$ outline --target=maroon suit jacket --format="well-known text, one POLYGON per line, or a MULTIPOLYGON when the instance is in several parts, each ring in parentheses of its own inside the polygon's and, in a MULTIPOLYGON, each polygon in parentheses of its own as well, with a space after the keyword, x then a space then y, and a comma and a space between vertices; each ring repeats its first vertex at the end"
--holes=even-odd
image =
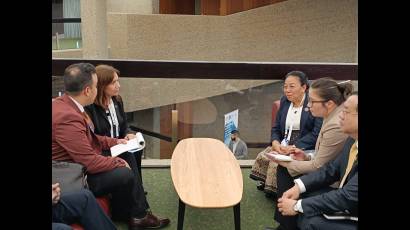
POLYGON ((117 139, 96 135, 89 127, 86 120, 77 106, 66 94, 52 101, 52 159, 59 161, 69 161, 79 163, 83 165, 87 168, 87 172, 92 173, 96 173, 108 171, 118 167, 122 167, 126 165, 122 159, 115 157, 106 157, 101 155, 102 149, 108 149, 116 144, 117 139))

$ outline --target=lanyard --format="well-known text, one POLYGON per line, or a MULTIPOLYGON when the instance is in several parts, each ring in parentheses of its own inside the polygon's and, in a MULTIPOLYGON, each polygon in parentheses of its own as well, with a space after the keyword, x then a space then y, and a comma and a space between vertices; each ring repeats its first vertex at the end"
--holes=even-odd
MULTIPOLYGON (((281 145, 284 146, 288 146, 292 134, 293 126, 295 120, 294 117, 293 117, 290 122, 290 124, 288 128, 286 128, 286 120, 285 123, 285 133, 284 138, 281 142, 281 145)), ((305 93, 302 99, 300 104, 299 105, 298 110, 294 113, 296 114, 299 110, 302 111, 303 105, 302 107, 305 97, 305 93)), ((287 114, 289 114, 293 109, 293 103, 291 103, 287 114)), ((294 116, 294 114, 291 114, 291 116, 294 116)))
POLYGON ((116 113, 112 99, 110 99, 110 103, 108 107, 108 111, 106 111, 107 113, 108 119, 111 127, 110 134, 111 132, 111 137, 119 137, 119 125, 118 120, 116 114, 116 113), (114 136, 114 132, 115 130, 115 134, 114 136))

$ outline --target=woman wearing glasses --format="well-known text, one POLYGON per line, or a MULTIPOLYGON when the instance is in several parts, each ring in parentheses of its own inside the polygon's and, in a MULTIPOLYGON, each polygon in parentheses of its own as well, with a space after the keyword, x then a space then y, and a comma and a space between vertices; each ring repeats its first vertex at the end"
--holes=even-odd
POLYGON ((308 99, 307 91, 309 86, 308 79, 304 73, 300 71, 292 71, 286 75, 283 89, 284 95, 280 101, 280 108, 276 115, 276 120, 271 132, 271 138, 272 146, 259 153, 252 168, 250 178, 259 181, 258 189, 264 190, 268 197, 276 197, 276 192, 277 188, 276 181, 276 170, 277 164, 267 158, 264 154, 266 152, 275 151, 284 154, 288 154, 293 150, 295 146, 301 149, 314 149, 315 144, 322 124, 322 119, 313 117, 307 107, 308 99))
MULTIPOLYGON (((339 120, 338 116, 343 109, 343 103, 352 92, 353 86, 349 81, 337 82, 329 78, 321 78, 312 83, 309 91, 308 106, 310 111, 314 117, 323 117, 323 122, 315 147, 315 153, 306 154, 302 149, 297 146, 292 147, 286 154, 291 153, 294 160, 289 162, 281 161, 273 161, 279 164, 277 168, 277 194, 280 198, 285 191, 294 186, 294 179, 304 174, 315 171, 326 163, 335 158, 341 151, 348 136, 342 132, 339 124, 339 120)), ((275 213, 275 220, 280 223, 279 229, 291 230, 296 229, 296 222, 297 216, 283 216, 276 208, 275 213)))

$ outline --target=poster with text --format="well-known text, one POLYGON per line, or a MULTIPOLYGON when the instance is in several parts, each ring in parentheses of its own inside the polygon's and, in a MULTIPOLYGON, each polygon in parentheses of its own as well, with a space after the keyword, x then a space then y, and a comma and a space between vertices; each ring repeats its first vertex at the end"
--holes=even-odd
POLYGON ((224 142, 228 147, 230 140, 231 131, 234 130, 238 129, 238 111, 239 111, 238 109, 226 114, 225 114, 224 133, 224 142))

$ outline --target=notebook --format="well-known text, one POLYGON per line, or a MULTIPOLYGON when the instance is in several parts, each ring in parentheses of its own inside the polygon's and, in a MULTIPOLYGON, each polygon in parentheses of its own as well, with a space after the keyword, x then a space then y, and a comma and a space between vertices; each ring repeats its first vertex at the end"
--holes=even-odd
POLYGON ((136 138, 130 139, 132 140, 127 141, 127 144, 119 144, 114 146, 110 148, 111 152, 111 155, 114 157, 119 155, 123 153, 128 151, 131 152, 135 152, 141 150, 145 148, 145 141, 141 133, 139 132, 137 133, 136 134, 136 138))
POLYGON ((293 160, 290 156, 279 154, 275 152, 268 152, 270 153, 265 153, 265 156, 266 154, 268 158, 272 158, 278 161, 291 161, 293 160))

